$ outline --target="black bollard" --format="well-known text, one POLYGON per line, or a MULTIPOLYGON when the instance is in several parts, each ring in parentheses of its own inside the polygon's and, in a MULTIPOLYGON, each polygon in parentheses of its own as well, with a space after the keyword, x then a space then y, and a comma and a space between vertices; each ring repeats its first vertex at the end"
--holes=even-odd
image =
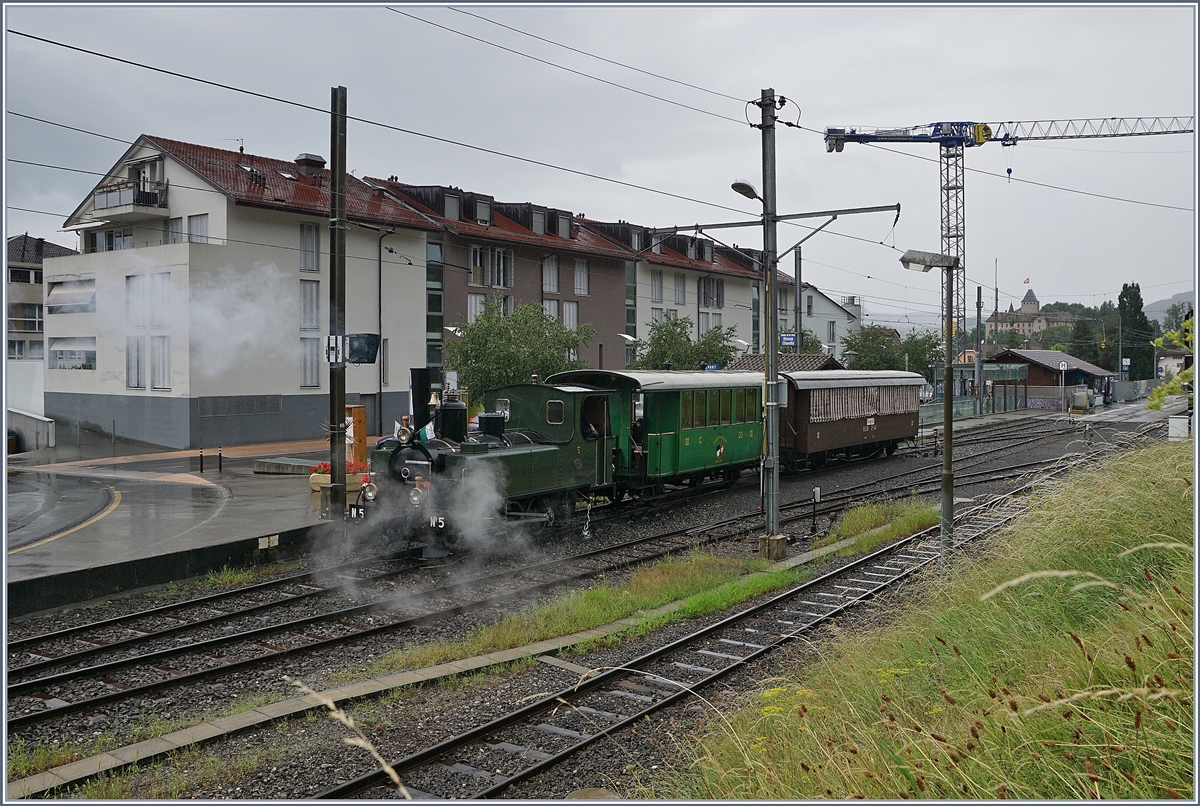
POLYGON ((222 448, 220 445, 218 448, 218 473, 222 472, 222 448))
POLYGON ((202 473, 204 472, 204 458, 203 449, 199 449, 199 472, 202 473))

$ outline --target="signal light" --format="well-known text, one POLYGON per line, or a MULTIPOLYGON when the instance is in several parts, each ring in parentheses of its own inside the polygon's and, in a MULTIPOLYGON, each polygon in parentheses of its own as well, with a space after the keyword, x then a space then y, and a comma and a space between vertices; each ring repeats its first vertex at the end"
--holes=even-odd
POLYGON ((1106 342, 1101 341, 1100 348, 1102 349, 1106 349, 1106 342))

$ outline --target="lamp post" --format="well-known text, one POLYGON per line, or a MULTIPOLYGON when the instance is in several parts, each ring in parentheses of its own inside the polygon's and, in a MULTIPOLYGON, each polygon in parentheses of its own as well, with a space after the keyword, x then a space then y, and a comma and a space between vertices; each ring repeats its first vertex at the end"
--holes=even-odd
POLYGON ((842 353, 842 355, 847 369, 851 368, 854 362, 860 354, 856 351, 852 350, 847 350, 842 353))
POLYGON ((942 268, 944 273, 946 310, 944 323, 946 352, 944 370, 943 417, 944 443, 942 481, 940 537, 940 548, 943 559, 948 558, 953 542, 954 494, 953 471, 953 349, 954 295, 953 291, 954 273, 959 264, 959 257, 908 249, 900 259, 904 268, 925 272, 935 267, 942 268))

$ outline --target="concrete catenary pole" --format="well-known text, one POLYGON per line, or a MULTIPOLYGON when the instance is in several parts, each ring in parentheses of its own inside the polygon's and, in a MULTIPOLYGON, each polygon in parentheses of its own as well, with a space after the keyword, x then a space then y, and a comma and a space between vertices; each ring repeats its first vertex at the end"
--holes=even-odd
POLYGON ((955 319, 954 277, 957 266, 944 268, 945 282, 945 344, 946 356, 944 372, 943 417, 944 442, 941 499, 940 549, 943 559, 948 558, 953 544, 954 491, 953 466, 953 423, 954 401, 953 378, 953 338, 955 319))
POLYGON ((333 348, 330 352, 330 374, 329 417, 330 429, 331 517, 336 521, 344 517, 346 503, 345 346, 346 296, 345 292, 346 218, 346 186, 347 90, 339 86, 331 89, 331 149, 330 194, 330 296, 329 333, 333 348))
POLYGON ((763 173, 763 204, 764 260, 766 296, 766 431, 767 443, 764 464, 764 499, 767 531, 764 552, 769 559, 778 560, 786 556, 786 537, 779 534, 779 413, 777 360, 779 346, 778 341, 776 303, 777 295, 776 188, 775 133, 776 96, 772 88, 762 89, 759 104, 761 115, 763 173))
POLYGON ((976 416, 981 416, 983 412, 983 386, 981 357, 983 332, 982 309, 983 303, 981 286, 977 286, 977 314, 976 337, 975 366, 976 406, 975 410, 976 416))

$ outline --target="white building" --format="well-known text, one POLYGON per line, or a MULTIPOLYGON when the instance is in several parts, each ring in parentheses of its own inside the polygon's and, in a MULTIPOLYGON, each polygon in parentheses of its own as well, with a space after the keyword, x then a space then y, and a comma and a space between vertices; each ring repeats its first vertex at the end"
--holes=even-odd
POLYGON ((856 297, 845 297, 842 302, 836 301, 811 284, 801 282, 800 293, 792 298, 792 327, 798 320, 801 328, 811 331, 822 344, 824 351, 840 361, 842 357, 842 339, 861 330, 861 305, 856 297))
MULTIPOLYGON (((81 255, 45 259, 45 415, 127 438, 180 448, 319 438, 328 419, 328 367, 323 358, 329 318, 329 173, 322 158, 304 153, 290 162, 142 135, 67 220, 65 228, 79 230, 81 255)), ((379 362, 346 369, 347 403, 365 403, 370 431, 386 430, 408 407, 408 368, 427 365, 424 326, 426 232, 437 227, 408 207, 347 175, 347 332, 382 334, 379 362)))

